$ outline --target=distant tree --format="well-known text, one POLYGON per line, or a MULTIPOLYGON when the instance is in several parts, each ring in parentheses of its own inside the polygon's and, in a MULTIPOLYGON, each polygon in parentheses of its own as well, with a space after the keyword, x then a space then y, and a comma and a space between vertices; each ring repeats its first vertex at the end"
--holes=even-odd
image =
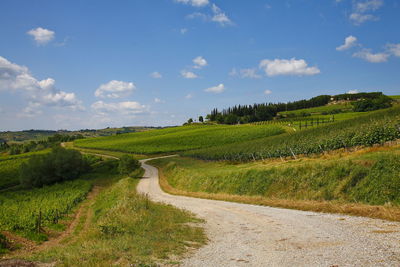
POLYGON ((191 118, 190 118, 187 123, 189 124, 193 123, 193 119, 191 118))
POLYGON ((204 120, 203 116, 199 116, 199 120, 198 118, 199 122, 203 123, 204 121, 204 120))
POLYGON ((225 124, 232 124, 230 125, 236 124, 238 123, 238 119, 239 119, 237 115, 233 114, 227 114, 229 115, 225 116, 224 121, 225 124))

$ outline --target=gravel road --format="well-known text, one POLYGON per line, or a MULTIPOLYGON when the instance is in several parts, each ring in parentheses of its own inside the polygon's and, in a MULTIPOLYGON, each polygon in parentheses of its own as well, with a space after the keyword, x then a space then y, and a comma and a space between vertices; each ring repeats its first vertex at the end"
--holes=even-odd
POLYGON ((144 177, 138 185, 138 191, 149 195, 152 200, 171 204, 177 207, 191 211, 201 218, 206 220, 205 228, 210 241, 207 245, 196 251, 183 260, 182 266, 336 266, 400 266, 400 223, 360 217, 318 213, 227 202, 169 195, 161 190, 158 181, 158 170, 154 167, 147 164, 144 159, 141 164, 146 171, 144 177))

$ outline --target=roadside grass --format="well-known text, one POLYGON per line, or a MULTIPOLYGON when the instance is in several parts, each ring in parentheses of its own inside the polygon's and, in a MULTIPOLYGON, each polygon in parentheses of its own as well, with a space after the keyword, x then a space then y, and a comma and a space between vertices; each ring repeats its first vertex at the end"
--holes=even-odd
POLYGON ((92 216, 86 216, 86 222, 80 222, 80 231, 67 241, 47 250, 32 255, 29 259, 45 262, 56 262, 60 266, 109 266, 113 265, 124 266, 145 266, 154 264, 176 262, 182 254, 186 253, 191 248, 198 248, 207 241, 202 228, 193 224, 201 222, 191 214, 168 205, 154 203, 145 196, 136 193, 136 187, 139 179, 125 178, 118 174, 114 174, 110 179, 119 181, 104 187, 98 197, 94 200, 87 213, 92 212, 92 216))
POLYGON ((267 137, 284 133, 285 131, 280 125, 253 125, 249 124, 243 125, 196 125, 191 125, 137 133, 125 134, 107 137, 76 140, 73 146, 85 148, 107 150, 143 154, 154 154, 167 153, 216 146, 224 144, 231 144, 243 141, 267 137))
POLYGON ((263 205, 313 211, 351 214, 356 215, 400 221, 400 145, 392 147, 370 148, 351 153, 344 150, 336 151, 322 157, 304 158, 282 162, 275 160, 270 160, 239 164, 233 164, 225 162, 209 162, 187 158, 170 158, 153 160, 149 163, 158 167, 160 171, 160 184, 165 191, 174 194, 263 205))

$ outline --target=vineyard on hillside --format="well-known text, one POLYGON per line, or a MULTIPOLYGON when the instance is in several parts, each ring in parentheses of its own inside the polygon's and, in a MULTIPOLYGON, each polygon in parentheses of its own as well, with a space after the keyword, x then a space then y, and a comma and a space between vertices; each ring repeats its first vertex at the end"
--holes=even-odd
POLYGON ((250 141, 228 145, 191 151, 184 152, 183 155, 208 160, 226 160, 239 161, 262 160, 266 158, 287 157, 295 157, 300 154, 308 155, 318 153, 323 153, 330 150, 360 146, 369 146, 382 143, 400 138, 400 108, 399 106, 385 110, 373 112, 365 116, 333 123, 322 127, 312 128, 301 131, 250 141))
POLYGON ((53 224, 57 224, 62 217, 71 212, 74 207, 85 198, 91 187, 91 183, 83 180, 75 180, 49 186, 38 189, 28 190, 13 192, 5 192, 0 195, 0 230, 6 231, 21 232, 28 234, 41 232, 42 228, 53 224))
POLYGON ((75 146, 86 148, 92 148, 128 152, 142 154, 152 154, 159 153, 183 151, 234 143, 277 135, 281 134, 285 132, 284 128, 278 125, 236 125, 232 126, 228 125, 193 125, 189 126, 176 127, 139 133, 126 134, 101 138, 79 140, 75 141, 75 146))

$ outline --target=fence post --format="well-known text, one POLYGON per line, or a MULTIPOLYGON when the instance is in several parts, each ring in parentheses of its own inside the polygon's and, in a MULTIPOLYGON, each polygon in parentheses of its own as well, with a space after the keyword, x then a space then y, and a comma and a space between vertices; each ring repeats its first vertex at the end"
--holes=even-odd
POLYGON ((297 158, 292 149, 289 147, 290 150, 294 158, 297 159, 297 158))

